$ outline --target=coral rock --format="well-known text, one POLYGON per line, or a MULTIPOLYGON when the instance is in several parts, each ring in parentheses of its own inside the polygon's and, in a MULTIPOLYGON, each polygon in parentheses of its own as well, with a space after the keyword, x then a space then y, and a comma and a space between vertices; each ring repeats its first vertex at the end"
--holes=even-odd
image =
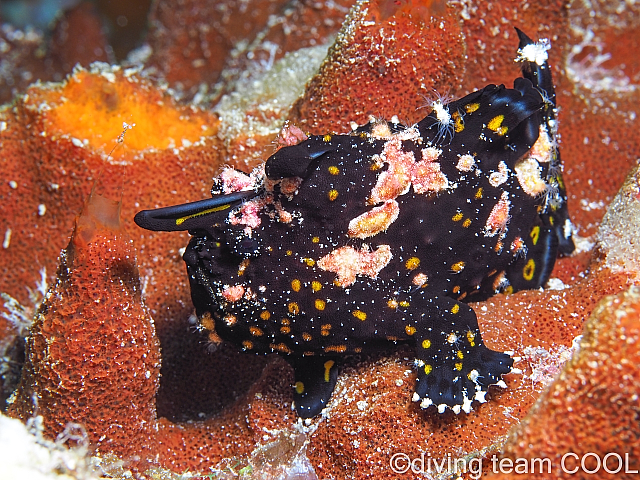
MULTIPOLYGON (((640 437, 637 426, 637 419, 640 414, 639 398, 640 370, 640 288, 633 287, 621 294, 607 297, 601 301, 586 324, 579 349, 558 377, 538 400, 525 419, 515 428, 505 446, 502 457, 511 459, 516 466, 516 459, 546 458, 550 460, 541 471, 539 467, 526 478, 549 478, 549 473, 555 478, 577 479, 592 478, 595 472, 602 479, 614 470, 616 479, 636 478, 640 465, 640 437)), ((503 475, 490 478, 515 478, 520 475, 503 475)))
POLYGON ((145 65, 149 72, 164 79, 181 95, 191 99, 198 93, 206 93, 215 82, 220 81, 213 93, 228 92, 231 81, 257 68, 268 71, 276 61, 289 52, 324 44, 339 28, 353 0, 340 0, 333 2, 295 2, 255 0, 246 1, 226 0, 213 3, 196 0, 154 2, 150 16, 150 28, 147 40, 152 52, 145 65))
MULTIPOLYGON (((134 72, 99 64, 90 71, 79 69, 62 84, 33 85, 26 95, 17 99, 14 106, 0 111, 0 156, 3 161, 3 180, 0 184, 0 194, 4 207, 0 215, 2 245, 0 263, 5 273, 0 279, 0 292, 6 292, 26 306, 30 303, 27 287, 32 288, 39 279, 43 269, 51 275, 55 270, 57 257, 73 228, 75 215, 79 212, 96 176, 102 171, 102 182, 122 186, 124 228, 130 228, 139 199, 145 198, 146 204, 168 204, 207 195, 212 177, 221 163, 217 142, 203 137, 215 134, 218 123, 217 117, 195 109, 178 106, 170 96, 139 78, 134 72), (137 126, 126 135, 125 142, 107 158, 123 128, 123 121, 137 126), (198 173, 185 177, 185 171, 198 173)), ((169 243, 154 244, 153 235, 145 236, 136 228, 131 228, 131 237, 140 239, 138 247, 152 254, 140 256, 146 261, 171 249, 178 250, 186 241, 186 235, 168 239, 169 243)), ((164 267, 169 278, 182 277, 183 268, 177 261, 168 258, 164 267)), ((146 293, 155 299, 156 287, 153 281, 146 293)), ((0 319, 0 331, 9 330, 4 318, 0 319)), ((170 295, 174 297, 179 289, 167 286, 170 295)), ((185 280, 181 299, 188 300, 185 280)), ((164 300, 167 292, 158 292, 164 300)), ((150 267, 142 264, 143 272, 150 267)))
POLYGON ((24 93, 29 85, 35 81, 60 81, 78 64, 87 68, 92 62, 111 60, 109 53, 110 49, 100 19, 91 2, 83 2, 58 15, 50 35, 45 35, 32 27, 22 31, 14 28, 8 24, 1 24, 0 29, 0 49, 2 65, 0 79, 0 104, 10 102, 15 95, 24 93))
POLYGON ((624 184, 611 203, 602 221, 597 235, 599 242, 599 249, 604 258, 604 264, 614 272, 624 272, 633 277, 636 281, 640 279, 640 168, 636 168, 627 178, 624 184))
POLYGON ((448 91, 459 89, 459 85, 451 86, 449 82, 456 77, 455 71, 464 64, 464 48, 462 34, 453 9, 444 6, 445 2, 434 1, 415 9, 400 7, 391 2, 364 1, 357 4, 352 10, 320 70, 307 87, 305 94, 293 107, 290 119, 318 135, 328 131, 349 132, 349 122, 366 123, 370 115, 389 119, 396 114, 401 121, 412 122, 423 116, 425 112, 415 112, 425 104, 421 95, 431 95, 433 89, 448 91), (439 28, 444 23, 448 28, 439 28))
POLYGON ((160 368, 160 352, 153 322, 142 302, 139 276, 132 244, 119 226, 119 203, 93 193, 81 216, 77 218, 75 231, 67 248, 63 251, 56 281, 39 310, 27 341, 26 361, 20 385, 10 405, 9 414, 26 420, 35 415, 43 415, 45 435, 54 437, 63 432, 69 422, 81 423, 86 428, 89 440, 102 452, 114 452, 127 457, 134 453, 140 454, 138 437, 148 438, 155 425, 155 400, 160 368))
MULTIPOLYGON (((458 96, 482 87, 487 83, 510 83, 518 73, 513 61, 513 46, 517 41, 513 25, 525 29, 531 37, 551 35, 562 46, 567 24, 566 1, 546 0, 532 4, 524 0, 501 2, 497 8, 490 2, 465 3, 436 0, 423 1, 407 0, 398 1, 366 0, 355 4, 320 70, 307 87, 305 94, 292 108, 290 119, 317 135, 332 131, 340 133, 350 131, 349 122, 366 123, 370 115, 389 119, 396 114, 401 122, 410 124, 419 120, 431 109, 426 105, 439 97, 458 96), (530 27, 539 24, 546 25, 538 33, 530 27)), ((552 65, 559 65, 563 49, 553 50, 552 65)))
POLYGON ((88 2, 83 2, 67 11, 58 20, 53 31, 48 54, 56 68, 56 73, 69 74, 77 63, 85 67, 96 61, 109 61, 107 37, 102 29, 102 24, 94 6, 88 2), (79 37, 83 41, 78 41, 79 37))
POLYGON ((200 83, 215 84, 234 44, 244 39, 251 38, 265 26, 269 16, 275 14, 281 7, 281 2, 250 1, 246 2, 230 1, 211 3, 194 0, 177 2, 157 2, 151 12, 149 39, 153 49, 148 65, 153 67, 170 83, 174 85, 178 84, 193 95, 200 83), (250 16, 244 15, 248 8, 251 12, 250 16))

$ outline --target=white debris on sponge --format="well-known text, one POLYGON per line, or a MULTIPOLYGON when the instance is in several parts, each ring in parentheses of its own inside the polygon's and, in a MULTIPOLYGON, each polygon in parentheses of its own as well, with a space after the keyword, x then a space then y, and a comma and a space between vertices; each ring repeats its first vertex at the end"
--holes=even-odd
POLYGON ((560 279, 558 278, 549 278, 548 282, 547 280, 546 288, 552 290, 562 290, 569 287, 560 279))
MULTIPOLYGON (((309 430, 299 422, 292 431, 264 430, 270 433, 262 439, 270 441, 255 448, 247 459, 240 459, 236 466, 239 476, 233 475, 233 478, 269 479, 274 480, 319 480, 313 466, 306 455, 306 448, 309 441, 305 431, 309 430), (251 474, 245 477, 245 472, 251 474)), ((224 470, 212 469, 208 475, 196 475, 195 478, 232 478, 226 468, 224 470)), ((169 478, 186 478, 182 476, 175 476, 169 478)))
POLYGON ((563 345, 559 345, 548 350, 541 346, 526 346, 522 352, 525 361, 529 366, 531 371, 529 375, 524 375, 523 380, 530 382, 532 386, 535 390, 540 391, 554 380, 562 370, 565 364, 571 357, 577 348, 577 344, 570 347, 563 345))
POLYGON ((604 265, 615 273, 626 273, 636 280, 640 280, 640 167, 636 167, 627 178, 605 214, 596 237, 598 242, 598 247, 604 255, 604 265))
POLYGON ((91 480, 100 478, 98 474, 93 472, 90 459, 86 456, 87 446, 69 449, 58 443, 45 440, 39 435, 33 433, 19 420, 10 418, 0 414, 0 476, 0 480, 28 479, 33 480, 91 480))

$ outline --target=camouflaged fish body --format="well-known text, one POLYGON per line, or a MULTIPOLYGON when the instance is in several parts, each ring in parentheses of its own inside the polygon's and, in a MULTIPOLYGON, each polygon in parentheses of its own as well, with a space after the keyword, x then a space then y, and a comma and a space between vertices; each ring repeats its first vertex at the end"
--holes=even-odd
POLYGON ((546 56, 547 42, 534 43, 519 30, 523 78, 516 79, 513 88, 491 85, 450 103, 434 102, 431 113, 413 127, 376 119, 346 135, 309 136, 299 134, 299 143, 281 148, 250 175, 227 168, 215 182, 212 199, 138 214, 138 225, 155 230, 190 230, 193 236, 184 254, 197 314, 205 327, 250 353, 283 353, 295 368, 295 405, 301 417, 317 415, 331 397, 341 356, 376 350, 390 342, 415 344, 417 379, 413 399, 423 407, 469 412, 474 400, 483 402, 489 385, 506 386, 500 378, 511 370, 512 358, 484 346, 474 312, 465 302, 482 300, 498 292, 540 287, 546 283, 558 253, 571 253, 573 246, 556 140, 555 95, 546 56))

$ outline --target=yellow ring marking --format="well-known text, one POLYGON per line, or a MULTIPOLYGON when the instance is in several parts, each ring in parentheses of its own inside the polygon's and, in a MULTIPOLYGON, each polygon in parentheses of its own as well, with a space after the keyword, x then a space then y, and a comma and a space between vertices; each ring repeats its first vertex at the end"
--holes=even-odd
POLYGON ((535 272, 535 262, 533 259, 529 259, 523 270, 523 275, 524 279, 528 281, 532 280, 533 277, 535 272))

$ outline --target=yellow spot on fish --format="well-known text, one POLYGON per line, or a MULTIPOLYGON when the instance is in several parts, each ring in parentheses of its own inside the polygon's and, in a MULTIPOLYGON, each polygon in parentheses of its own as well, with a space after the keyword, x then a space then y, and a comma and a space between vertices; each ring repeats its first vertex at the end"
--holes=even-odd
POLYGON ((295 279, 291 281, 291 286, 294 292, 299 292, 301 288, 301 283, 299 279, 295 279))
POLYGON ((409 301, 403 300, 404 301, 400 301, 399 304, 401 307, 406 308, 410 306, 410 305, 409 301))
POLYGON ((215 324, 214 320, 209 312, 205 312, 205 313, 200 319, 200 324, 207 330, 215 330, 215 324))
POLYGON ((392 299, 387 301, 387 306, 392 309, 397 309, 398 305, 398 302, 394 299, 392 299))
POLYGON ((291 330, 290 327, 286 326, 282 326, 280 329, 280 332, 285 335, 290 333, 291 330))
POLYGON ((459 261, 452 265, 451 270, 456 273, 460 273, 465 267, 465 262, 463 261, 459 261))
POLYGON ((514 291, 513 286, 509 285, 504 289, 503 293, 508 295, 513 293, 514 291))
POLYGON ((420 264, 420 259, 416 257, 410 257, 405 263, 405 267, 409 270, 413 270, 417 268, 420 264))
POLYGON ((320 311, 322 311, 325 309, 326 303, 324 300, 320 299, 316 299, 315 302, 315 308, 320 311))
POLYGON ((242 345, 245 350, 248 350, 253 349, 253 344, 251 341, 247 340, 246 340, 242 342, 242 345))
POLYGON ((340 172, 339 168, 333 165, 328 167, 328 172, 332 175, 338 175, 340 172))
POLYGON ((475 195, 475 199, 479 199, 483 198, 483 187, 479 187, 476 191, 475 195))
POLYGON ((492 119, 491 119, 487 125, 488 128, 493 131, 497 130, 501 125, 504 120, 504 115, 500 114, 502 115, 498 115, 492 119))
POLYGON ((303 332, 302 335, 303 340, 308 342, 312 340, 312 335, 306 332, 303 332))
POLYGON ((424 372, 427 376, 428 375, 432 372, 433 368, 431 365, 428 364, 424 366, 424 372))
POLYGON ((289 354, 292 352, 290 348, 286 345, 284 343, 280 343, 278 344, 270 344, 270 348, 274 350, 289 354))
POLYGON ((362 321, 366 320, 367 316, 368 315, 364 312, 360 310, 354 310, 353 312, 352 310, 352 315, 356 318, 362 321))
POLYGON ((410 336, 415 334, 416 330, 416 328, 412 326, 406 326, 405 328, 405 332, 410 336))
POLYGON ((311 286, 312 290, 314 293, 320 291, 322 288, 322 286, 320 282, 318 281, 312 281, 311 286))
POLYGON ((327 142, 331 141, 332 137, 330 134, 327 134, 323 136, 323 140, 326 142, 327 142))
POLYGON ((208 340, 213 344, 218 345, 222 343, 223 341, 221 337, 214 331, 211 331, 208 336, 208 340))
POLYGON ((254 336, 262 336, 264 332, 260 328, 253 326, 255 327, 250 327, 250 333, 254 336))
POLYGON ((533 259, 529 259, 523 270, 523 275, 524 279, 528 281, 532 280, 533 277, 535 272, 535 263, 533 259))
POLYGON ((462 213, 458 211, 452 218, 452 219, 454 222, 458 222, 458 221, 462 220, 463 216, 463 214, 462 213))
POLYGON ((467 218, 468 219, 465 219, 462 225, 464 228, 468 228, 471 224, 472 223, 471 219, 467 218))
POLYGON ((455 305, 451 308, 451 313, 456 314, 458 313, 460 307, 457 304, 455 305))
POLYGON ((319 243, 320 240, 319 237, 315 236, 313 237, 312 238, 312 243, 319 243))
POLYGON ((332 328, 331 324, 323 324, 321 327, 321 335, 323 336, 327 336, 330 334, 331 326, 332 328))
POLYGON ((298 380, 295 384, 295 389, 297 394, 302 394, 304 391, 304 386, 303 382, 299 381, 298 380))
POLYGON ((282 318, 281 320, 281 324, 284 325, 290 325, 290 320, 287 318, 282 318))
POLYGON ((290 250, 287 250, 286 253, 287 256, 290 256, 294 253, 290 250))
POLYGON ((465 111, 468 113, 472 113, 476 111, 480 108, 480 104, 476 102, 477 103, 473 103, 465 105, 465 111))
POLYGON ((534 246, 537 245, 538 239, 539 241, 540 230, 540 226, 534 226, 531 231, 530 234, 531 239, 534 246))
POLYGON ((382 162, 379 158, 379 156, 374 156, 374 157, 370 166, 370 170, 372 171, 376 171, 380 169, 384 166, 384 162, 382 162))
POLYGON ((458 350, 457 352, 457 356, 459 359, 463 359, 464 357, 464 355, 462 351, 458 350))
POLYGON ((459 371, 463 370, 462 369, 462 365, 463 366, 461 362, 459 363, 455 363, 455 369, 459 371))
POLYGON ((469 330, 466 335, 468 341, 471 346, 474 347, 475 345, 475 333, 469 330))
POLYGON ((501 114, 491 119, 487 125, 488 128, 493 131, 497 134, 501 136, 505 135, 508 131, 508 127, 501 125, 504 120, 504 115, 501 114))
POLYGON ((324 381, 328 383, 330 380, 330 372, 335 363, 333 360, 329 360, 324 363, 324 381))
POLYGON ((428 339, 426 339, 422 341, 421 345, 423 349, 429 349, 431 346, 431 341, 428 339))
POLYGON ((291 314, 295 315, 299 313, 300 309, 298 304, 295 302, 290 302, 288 305, 288 310, 291 314))
POLYGON ((328 199, 331 201, 335 201, 338 197, 339 194, 337 190, 333 189, 330 189, 328 193, 328 199))
POLYGON ((344 353, 347 349, 346 345, 337 345, 333 346, 328 346, 324 348, 324 351, 327 352, 344 353))
POLYGON ((456 133, 458 133, 464 130, 464 122, 459 112, 455 111, 452 115, 452 117, 454 121, 454 128, 456 133))
POLYGON ((315 264, 315 260, 311 258, 304 258, 303 260, 306 265, 310 267, 313 267, 315 264))

